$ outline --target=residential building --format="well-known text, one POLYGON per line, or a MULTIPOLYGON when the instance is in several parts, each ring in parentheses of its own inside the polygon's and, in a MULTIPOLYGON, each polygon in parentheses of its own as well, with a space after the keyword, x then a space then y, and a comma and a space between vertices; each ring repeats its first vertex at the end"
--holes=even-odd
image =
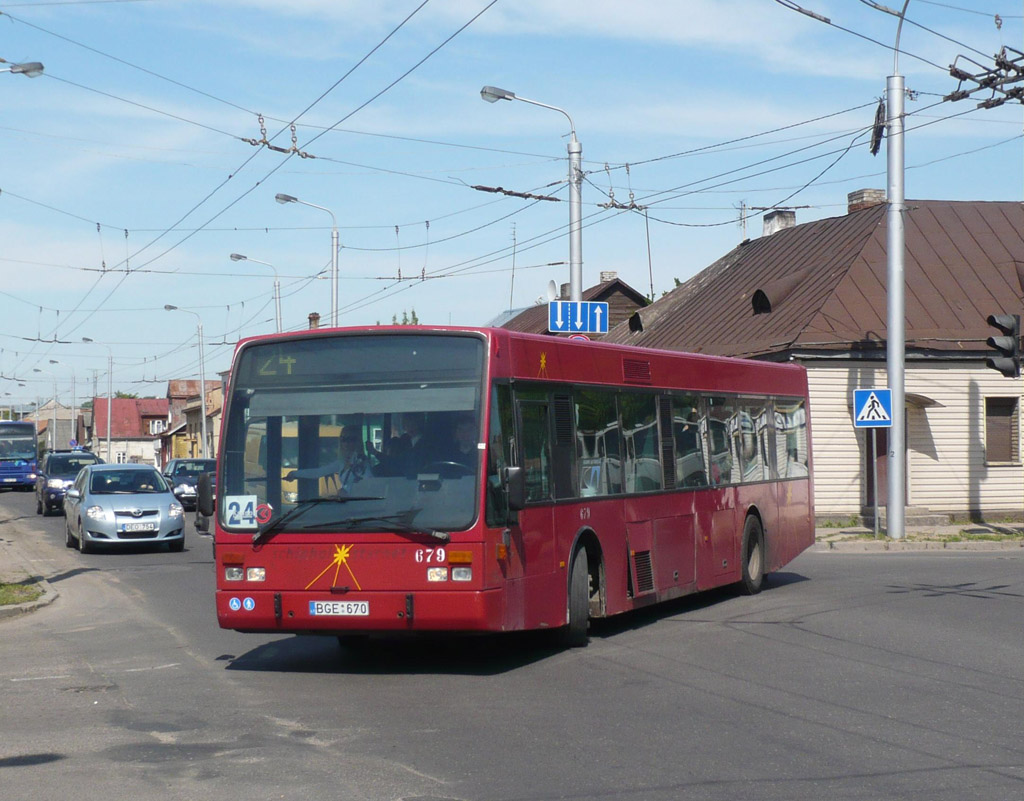
MULTIPOLYGON (((847 215, 796 225, 791 212, 773 216, 768 234, 745 242, 610 333, 608 341, 658 348, 801 363, 808 369, 814 454, 816 512, 821 520, 873 516, 875 478, 882 513, 886 502, 887 429, 854 428, 852 413, 852 390, 887 386, 887 213, 884 192, 866 190, 850 194, 847 215), (877 439, 872 460, 871 431, 877 439)), ((985 367, 986 339, 997 332, 986 324, 988 314, 1024 314, 1024 205, 1014 202, 909 201, 905 214, 905 307, 906 475, 907 523, 935 512, 959 518, 1022 517, 1024 506, 1020 423, 1022 383, 985 367)))
POLYGON ((117 463, 128 462, 161 465, 160 452, 160 437, 168 425, 169 404, 167 398, 111 398, 110 453, 106 447, 108 424, 108 398, 96 396, 93 400, 92 413, 86 417, 88 422, 87 431, 90 449, 106 462, 117 463))

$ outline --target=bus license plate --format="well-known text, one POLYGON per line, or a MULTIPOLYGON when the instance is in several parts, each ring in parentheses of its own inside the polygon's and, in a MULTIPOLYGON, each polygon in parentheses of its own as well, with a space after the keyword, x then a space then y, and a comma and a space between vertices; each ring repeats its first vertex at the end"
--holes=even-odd
POLYGON ((156 530, 155 524, 149 523, 126 523, 121 525, 120 531, 125 532, 151 532, 156 530))
POLYGON ((310 616, 369 616, 369 601, 309 601, 310 616))

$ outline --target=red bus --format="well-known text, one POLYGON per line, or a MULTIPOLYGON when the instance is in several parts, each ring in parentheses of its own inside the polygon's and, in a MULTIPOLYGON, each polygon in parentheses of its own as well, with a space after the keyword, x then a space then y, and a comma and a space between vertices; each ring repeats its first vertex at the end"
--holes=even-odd
MULTIPOLYGON (((747 593, 759 592, 765 572, 779 569, 813 542, 813 494, 806 372, 800 366, 632 348, 492 329, 380 327, 314 330, 247 339, 236 349, 225 404, 215 503, 216 609, 221 627, 242 631, 347 634, 446 631, 477 632, 559 629, 569 645, 585 645, 590 621, 721 585, 736 584, 747 593)), ((208 490, 203 514, 214 513, 214 498, 208 490)))

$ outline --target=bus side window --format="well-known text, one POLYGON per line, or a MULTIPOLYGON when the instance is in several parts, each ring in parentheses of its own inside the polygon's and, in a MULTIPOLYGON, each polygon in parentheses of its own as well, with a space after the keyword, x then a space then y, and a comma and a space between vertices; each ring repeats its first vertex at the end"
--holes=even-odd
POLYGON ((675 441, 677 486, 690 487, 701 487, 707 485, 707 472, 705 467, 701 433, 700 397, 695 395, 685 395, 672 397, 673 409, 672 428, 675 441))

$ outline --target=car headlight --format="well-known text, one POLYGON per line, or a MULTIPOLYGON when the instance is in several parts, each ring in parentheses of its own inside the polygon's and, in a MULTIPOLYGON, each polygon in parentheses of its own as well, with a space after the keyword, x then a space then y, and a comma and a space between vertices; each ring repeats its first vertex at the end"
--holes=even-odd
POLYGON ((63 489, 66 483, 61 479, 56 479, 52 478, 47 480, 46 488, 55 489, 63 489))
POLYGON ((168 516, 171 518, 180 518, 183 514, 183 508, 180 504, 176 503, 170 503, 168 510, 168 516))
POLYGON ((90 520, 105 522, 113 522, 113 513, 107 509, 98 505, 89 507, 85 510, 85 514, 90 520))

